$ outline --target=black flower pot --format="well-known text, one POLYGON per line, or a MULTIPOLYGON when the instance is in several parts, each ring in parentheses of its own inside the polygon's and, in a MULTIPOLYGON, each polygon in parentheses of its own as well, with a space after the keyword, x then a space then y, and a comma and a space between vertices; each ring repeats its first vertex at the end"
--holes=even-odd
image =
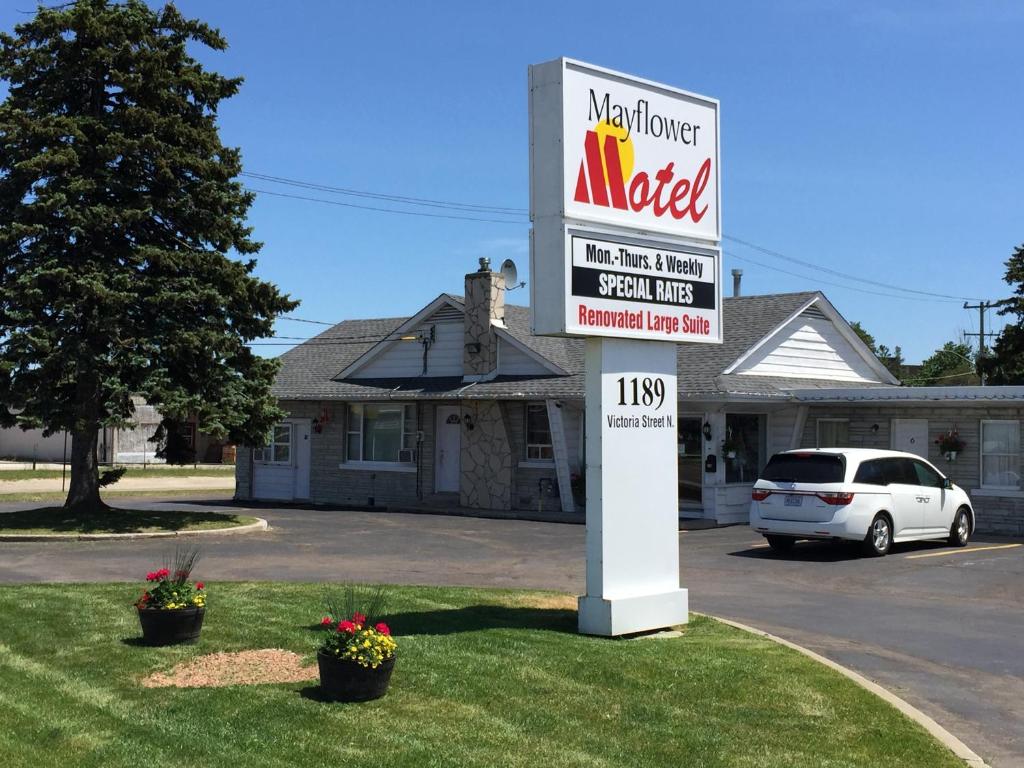
POLYGON ((321 691, 325 699, 336 701, 353 702, 373 700, 385 695, 395 663, 395 656, 386 659, 376 669, 364 667, 356 662, 318 652, 317 656, 320 676, 321 691))
POLYGON ((160 646, 185 643, 195 643, 199 638, 206 607, 193 607, 177 609, 137 609, 142 630, 144 643, 153 646, 160 646))

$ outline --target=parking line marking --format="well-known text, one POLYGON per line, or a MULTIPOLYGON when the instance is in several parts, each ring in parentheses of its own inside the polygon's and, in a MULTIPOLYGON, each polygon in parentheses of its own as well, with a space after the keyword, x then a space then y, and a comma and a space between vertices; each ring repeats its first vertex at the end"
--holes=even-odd
POLYGON ((982 551, 999 550, 1022 547, 1024 544, 1016 543, 1011 544, 997 545, 979 547, 954 549, 948 551, 932 552, 907 556, 903 559, 915 559, 942 556, 951 555, 964 554, 982 551))

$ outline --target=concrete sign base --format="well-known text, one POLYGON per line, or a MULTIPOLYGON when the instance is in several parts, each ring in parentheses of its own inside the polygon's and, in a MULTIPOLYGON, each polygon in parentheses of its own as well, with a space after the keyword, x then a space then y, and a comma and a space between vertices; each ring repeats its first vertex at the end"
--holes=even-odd
POLYGON ((579 631, 588 634, 610 636, 660 629, 688 621, 688 593, 679 586, 678 530, 676 345, 672 343, 589 337, 586 341, 586 374, 587 594, 579 598, 579 631))

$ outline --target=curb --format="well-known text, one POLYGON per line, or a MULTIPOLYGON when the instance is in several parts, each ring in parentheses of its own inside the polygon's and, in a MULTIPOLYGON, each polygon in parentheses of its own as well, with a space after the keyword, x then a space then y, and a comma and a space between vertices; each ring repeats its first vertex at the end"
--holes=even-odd
POLYGON ((268 524, 266 520, 258 517, 255 523, 225 528, 196 530, 192 531, 179 531, 124 533, 70 534, 0 534, 0 542, 82 541, 128 540, 203 536, 208 535, 231 535, 248 533, 268 530, 268 524))
POLYGON ((972 768, 990 768, 984 760, 959 739, 926 714, 886 689, 856 672, 805 647, 751 626, 720 617, 706 615, 710 618, 732 627, 764 638, 789 648, 841 674, 866 690, 876 695, 922 727, 932 736, 951 751, 968 766, 972 768))

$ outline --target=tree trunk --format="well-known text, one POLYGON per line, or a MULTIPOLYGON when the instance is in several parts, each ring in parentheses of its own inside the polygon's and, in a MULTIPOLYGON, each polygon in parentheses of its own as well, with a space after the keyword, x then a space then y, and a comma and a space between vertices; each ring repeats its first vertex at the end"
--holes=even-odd
POLYGON ((92 511, 102 510, 108 508, 102 501, 99 494, 99 470, 97 458, 98 426, 72 431, 71 473, 68 496, 64 507, 92 511))

